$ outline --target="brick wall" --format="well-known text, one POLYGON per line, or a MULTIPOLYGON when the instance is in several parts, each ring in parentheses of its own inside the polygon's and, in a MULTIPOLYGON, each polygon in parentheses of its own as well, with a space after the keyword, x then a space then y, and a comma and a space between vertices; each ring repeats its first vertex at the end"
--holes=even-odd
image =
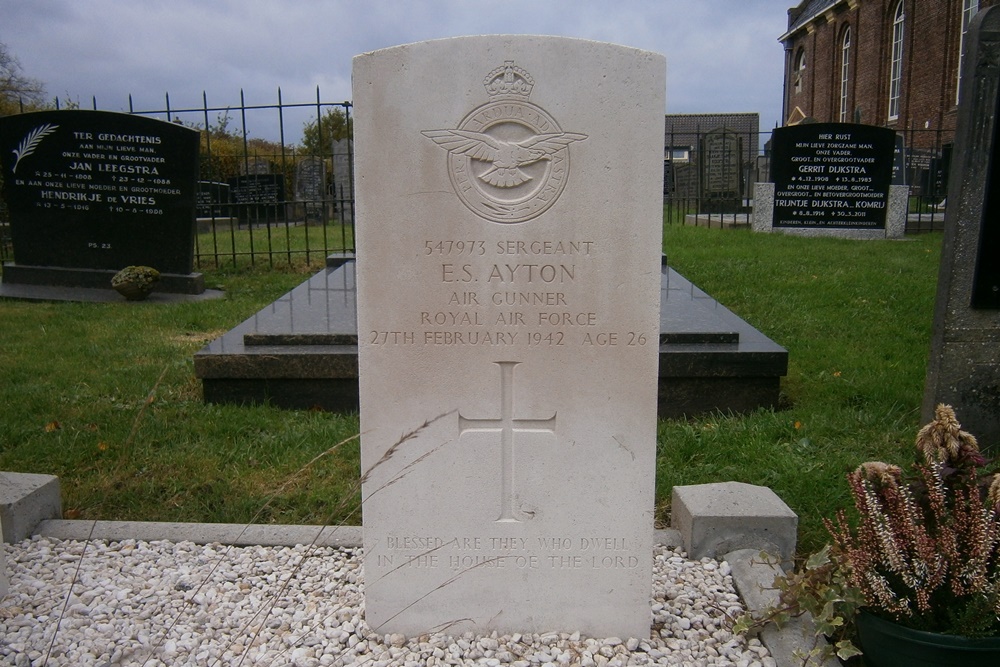
MULTIPOLYGON (((821 122, 840 122, 841 57, 844 31, 849 26, 851 36, 848 82, 847 120, 891 127, 909 136, 908 144, 915 148, 936 148, 953 140, 955 124, 962 0, 903 0, 905 20, 899 116, 891 121, 888 117, 889 75, 892 45, 892 27, 898 0, 846 0, 823 2, 807 0, 790 11, 790 31, 783 40, 786 50, 786 101, 784 115, 786 122, 797 118, 796 108, 805 116, 821 122), (806 66, 800 91, 796 92, 796 58, 801 48, 805 51, 806 66), (810 21, 798 21, 805 15, 793 16, 795 8, 818 13, 810 21)), ((980 0, 980 10, 997 4, 1000 0, 980 0)))

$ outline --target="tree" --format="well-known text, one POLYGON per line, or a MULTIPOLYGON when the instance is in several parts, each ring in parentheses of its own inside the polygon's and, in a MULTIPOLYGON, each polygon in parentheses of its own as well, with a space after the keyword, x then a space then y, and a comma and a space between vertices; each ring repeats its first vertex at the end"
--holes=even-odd
POLYGON ((328 156, 333 152, 332 148, 335 141, 348 138, 352 132, 352 122, 347 117, 344 107, 337 106, 329 108, 317 121, 307 122, 303 128, 302 149, 303 153, 320 156, 328 156))
POLYGON ((283 173, 288 180, 294 172, 294 161, 291 154, 286 155, 280 143, 252 137, 244 138, 241 130, 230 127, 231 119, 227 111, 218 115, 214 124, 210 122, 207 128, 197 123, 187 125, 200 131, 200 158, 201 162, 200 175, 203 180, 224 181, 229 178, 243 174, 248 161, 266 160, 269 164, 268 173, 283 173))
POLYGON ((44 86, 40 81, 28 77, 24 75, 19 61, 9 50, 5 44, 0 43, 0 116, 9 115, 20 112, 22 103, 26 109, 41 108, 44 104, 44 86))

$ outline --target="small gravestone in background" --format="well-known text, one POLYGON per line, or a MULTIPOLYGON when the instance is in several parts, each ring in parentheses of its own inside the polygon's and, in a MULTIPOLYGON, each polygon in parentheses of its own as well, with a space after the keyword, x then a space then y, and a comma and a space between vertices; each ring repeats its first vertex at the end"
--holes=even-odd
POLYGON ((895 139, 891 180, 891 185, 906 185, 906 150, 904 137, 900 134, 896 134, 895 139))
POLYGON ((225 229, 231 229, 235 222, 230 213, 230 187, 228 183, 209 181, 198 181, 198 189, 196 195, 196 204, 197 230, 199 234, 204 233, 219 232, 225 229))
POLYGON ((227 209, 230 198, 229 190, 230 186, 226 183, 210 181, 198 181, 198 186, 196 198, 196 213, 198 218, 228 217, 227 209))
POLYGON ((323 220, 323 208, 325 204, 326 184, 326 172, 325 161, 319 156, 306 156, 297 159, 295 175, 295 201, 303 206, 306 222, 323 220))
POLYGON ((228 181, 233 214, 237 215, 240 225, 265 225, 285 220, 284 209, 285 195, 284 176, 280 174, 252 174, 232 178, 228 181))
POLYGON ((700 211, 706 213, 736 213, 742 205, 742 174, 741 164, 743 152, 741 137, 734 131, 721 127, 705 133, 701 138, 698 152, 700 187, 700 211))
POLYGON ((10 215, 14 262, 5 266, 3 282, 99 287, 108 287, 111 274, 128 265, 147 265, 178 278, 164 281, 157 289, 184 292, 204 291, 200 274, 192 274, 194 249, 195 201, 199 132, 177 124, 133 115, 99 111, 67 110, 19 114, 0 118, 0 161, 4 177, 4 193, 10 215))
POLYGON ((351 206, 352 189, 351 185, 352 177, 352 169, 351 160, 352 150, 348 139, 343 139, 333 142, 333 196, 337 207, 339 220, 342 224, 349 225, 353 224, 353 214, 351 206))
POLYGON ((952 404, 964 429, 974 434, 992 455, 1000 454, 1000 141, 997 118, 1000 106, 1000 8, 992 8, 977 15, 970 26, 967 51, 964 60, 956 139, 952 162, 930 358, 922 412, 924 421, 928 421, 937 403, 952 404))
POLYGON ((699 172, 698 165, 692 162, 678 162, 676 161, 672 163, 672 197, 680 202, 683 207, 689 203, 684 201, 698 197, 698 176, 699 172))
POLYGON ((662 220, 662 178, 665 63, 660 55, 619 46, 575 39, 508 35, 443 39, 357 55, 353 69, 358 210, 357 295, 367 622, 376 633, 580 631, 595 636, 645 637, 649 634, 662 220))
POLYGON ((892 186, 896 133, 891 129, 865 125, 841 123, 812 123, 778 128, 772 134, 771 183, 759 183, 755 190, 753 225, 755 231, 778 231, 808 235, 828 235, 855 238, 881 238, 902 236, 905 230, 907 190, 904 186, 892 186))

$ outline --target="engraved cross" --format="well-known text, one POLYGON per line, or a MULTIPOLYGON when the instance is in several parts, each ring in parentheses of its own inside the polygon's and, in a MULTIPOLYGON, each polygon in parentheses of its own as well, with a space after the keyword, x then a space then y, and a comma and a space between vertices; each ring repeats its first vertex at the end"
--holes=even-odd
MULTIPOLYGON (((555 433, 556 413, 545 419, 526 419, 514 417, 514 368, 521 362, 501 361, 494 363, 500 367, 501 391, 500 417, 496 419, 475 419, 465 418, 459 411, 459 436, 467 432, 496 432, 500 433, 501 455, 501 510, 497 522, 521 522, 515 517, 513 481, 513 447, 515 433, 555 433)), ((530 515, 521 514, 530 519, 530 515)))

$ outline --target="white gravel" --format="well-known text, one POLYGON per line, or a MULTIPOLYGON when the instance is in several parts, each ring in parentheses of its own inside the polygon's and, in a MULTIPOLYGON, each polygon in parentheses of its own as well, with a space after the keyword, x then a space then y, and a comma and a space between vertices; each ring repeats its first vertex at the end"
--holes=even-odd
POLYGON ((681 550, 656 547, 651 602, 653 625, 649 638, 589 638, 579 634, 423 636, 377 635, 363 621, 363 587, 360 549, 199 546, 189 542, 79 542, 37 537, 6 548, 11 591, 0 603, 0 663, 17 667, 135 665, 153 667, 183 665, 264 665, 305 667, 350 665, 399 666, 470 665, 531 667, 655 665, 773 667, 775 662, 756 639, 747 640, 729 632, 727 618, 743 611, 726 563, 713 560, 688 561, 681 550))

